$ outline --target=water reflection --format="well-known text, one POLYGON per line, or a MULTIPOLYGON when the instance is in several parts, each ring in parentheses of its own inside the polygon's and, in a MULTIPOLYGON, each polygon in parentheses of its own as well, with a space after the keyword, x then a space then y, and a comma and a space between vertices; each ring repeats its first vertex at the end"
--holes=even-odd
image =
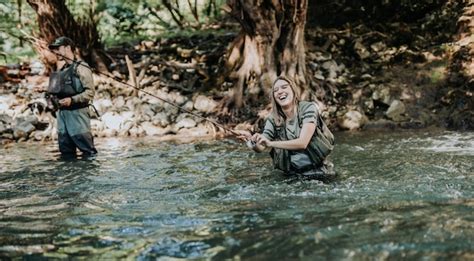
POLYGON ((0 149, 0 257, 24 257, 117 259, 122 258, 153 260, 161 258, 218 259, 235 258, 258 259, 415 259, 429 257, 435 259, 465 259, 473 252, 474 227, 471 216, 474 204, 472 133, 428 132, 385 133, 345 133, 337 137, 338 145, 332 157, 341 177, 338 181, 327 184, 315 181, 288 182, 270 170, 271 162, 269 155, 249 153, 245 146, 231 140, 208 141, 192 144, 163 143, 146 140, 103 139, 97 142, 99 153, 95 159, 60 160, 55 144, 26 144, 0 149))

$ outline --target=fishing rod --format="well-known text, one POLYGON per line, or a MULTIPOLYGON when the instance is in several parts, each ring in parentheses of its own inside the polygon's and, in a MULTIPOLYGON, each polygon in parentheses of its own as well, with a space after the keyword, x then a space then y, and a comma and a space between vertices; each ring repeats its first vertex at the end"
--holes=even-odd
MULTIPOLYGON (((153 94, 145 90, 139 88, 135 86, 120 80, 115 77, 113 77, 108 74, 101 72, 96 69, 84 64, 79 62, 78 65, 89 69, 99 75, 102 75, 124 85, 132 88, 145 94, 149 95, 162 101, 184 112, 201 119, 209 122, 220 128, 233 134, 233 135, 240 136, 242 135, 233 130, 228 128, 222 124, 216 121, 200 115, 182 107, 168 100, 153 94)), ((76 62, 76 60, 55 52, 52 52, 56 55, 72 62, 76 62)))

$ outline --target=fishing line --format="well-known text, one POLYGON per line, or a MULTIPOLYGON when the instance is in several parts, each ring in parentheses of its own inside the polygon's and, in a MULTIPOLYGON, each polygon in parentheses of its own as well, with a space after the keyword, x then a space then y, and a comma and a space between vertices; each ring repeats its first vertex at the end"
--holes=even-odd
MULTIPOLYGON (((89 69, 97 74, 102 75, 115 81, 124 85, 132 88, 136 90, 144 93, 160 100, 184 112, 201 119, 209 122, 220 128, 233 134, 234 135, 239 136, 242 135, 238 133, 233 130, 226 127, 222 124, 217 122, 216 121, 200 115, 175 104, 172 102, 168 100, 153 94, 130 84, 122 81, 105 73, 103 73, 94 68, 93 68, 82 63, 78 63, 79 66, 83 66, 89 69)), ((56 55, 70 61, 75 62, 77 62, 73 59, 71 59, 65 56, 55 52, 52 52, 56 55)), ((151 83, 156 82, 155 80, 151 83)))

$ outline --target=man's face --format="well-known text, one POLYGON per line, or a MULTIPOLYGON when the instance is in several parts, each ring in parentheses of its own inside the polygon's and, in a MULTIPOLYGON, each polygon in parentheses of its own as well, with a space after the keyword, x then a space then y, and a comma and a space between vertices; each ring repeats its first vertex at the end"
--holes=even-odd
POLYGON ((54 50, 55 55, 56 54, 59 61, 65 61, 65 56, 68 57, 68 53, 71 51, 70 46, 61 46, 54 50))

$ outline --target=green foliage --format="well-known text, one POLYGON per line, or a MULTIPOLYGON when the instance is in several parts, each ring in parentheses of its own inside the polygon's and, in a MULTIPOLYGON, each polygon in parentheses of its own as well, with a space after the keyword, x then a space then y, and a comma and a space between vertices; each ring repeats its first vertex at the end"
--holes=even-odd
POLYGON ((147 39, 155 39, 161 35, 168 32, 176 33, 178 31, 195 30, 201 28, 202 24, 210 23, 216 21, 221 14, 218 10, 225 0, 199 0, 195 9, 193 3, 190 7, 188 0, 173 1, 172 6, 174 10, 167 9, 161 0, 157 0, 147 1, 143 0, 127 1, 116 1, 112 2, 104 0, 99 0, 96 11, 96 15, 100 17, 99 24, 99 30, 106 44, 111 45, 117 43, 147 39), (180 19, 173 19, 173 14, 180 19), (193 10, 198 12, 193 15, 193 10))
MULTIPOLYGON (((163 35, 187 34, 202 29, 203 25, 215 22, 220 19, 221 14, 220 7, 226 0, 204 0, 190 1, 186 0, 166 1, 171 4, 172 9, 168 8, 163 4, 166 0, 116 0, 112 1, 104 0, 65 0, 67 7, 79 23, 92 19, 96 22, 102 40, 106 46, 126 42, 134 42, 147 39, 153 40, 163 35), (179 18, 173 20, 173 15, 179 18)), ((36 56, 30 44, 24 40, 24 34, 33 35, 37 31, 36 14, 25 0, 5 0, 0 2, 0 42, 0 62, 15 63, 36 56), (1 58, 6 54, 7 59, 1 58)))
POLYGON ((36 23, 30 21, 34 21, 36 16, 33 10, 28 6, 24 0, 14 1, 16 0, 8 0, 4 2, 0 2, 0 12, 1 14, 0 19, 0 64, 17 63, 35 55, 34 51, 25 39, 25 35, 31 35, 32 31, 36 29, 37 27, 36 23))

